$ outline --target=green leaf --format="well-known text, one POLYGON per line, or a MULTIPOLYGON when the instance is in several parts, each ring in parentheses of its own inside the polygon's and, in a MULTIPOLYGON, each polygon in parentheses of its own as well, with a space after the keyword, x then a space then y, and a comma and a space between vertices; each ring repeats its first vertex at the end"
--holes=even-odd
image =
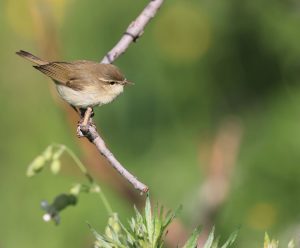
POLYGON ((295 248, 295 244, 294 240, 291 240, 288 244, 288 248, 295 248))
POLYGON ((136 207, 134 205, 134 209, 136 214, 136 219, 137 223, 143 223, 143 217, 136 207))
POLYGON ((78 184, 73 185, 70 190, 70 193, 76 196, 79 195, 80 191, 81 193, 82 188, 82 184, 76 183, 78 184))
POLYGON ((170 210, 168 211, 164 220, 162 224, 162 231, 164 231, 167 227, 178 214, 182 209, 182 205, 180 205, 174 212, 170 210))
POLYGON ((213 243, 211 247, 212 248, 218 248, 219 246, 220 236, 218 236, 213 242, 213 243))
POLYGON ((266 232, 265 234, 264 241, 264 248, 278 248, 279 244, 279 242, 275 240, 274 239, 270 240, 269 236, 266 232))
POLYGON ((45 150, 42 155, 45 159, 47 161, 49 161, 50 160, 52 156, 52 152, 53 148, 51 144, 50 146, 48 146, 45 150))
POLYGON ((153 223, 152 219, 151 206, 149 195, 148 195, 146 200, 145 209, 145 216, 147 229, 148 235, 148 239, 151 244, 152 242, 154 230, 153 223))
POLYGON ((197 246, 197 244, 200 232, 201 232, 201 228, 200 226, 196 228, 193 232, 191 236, 186 243, 183 248, 196 248, 197 246))
POLYGON ((204 246, 202 247, 205 248, 211 248, 214 240, 214 232, 215 228, 213 227, 204 246))
POLYGON ((105 242, 105 238, 101 235, 93 228, 88 224, 89 227, 95 237, 97 241, 95 242, 95 246, 101 248, 99 247, 104 248, 112 248, 112 247, 106 240, 105 242))
POLYGON ((127 240, 130 244, 134 244, 135 240, 135 238, 133 236, 125 226, 119 221, 119 224, 124 232, 125 232, 127 236, 127 240))
POLYGON ((153 247, 158 247, 156 246, 160 244, 159 240, 163 233, 161 229, 162 225, 162 221, 158 212, 158 204, 156 204, 155 208, 153 214, 154 212, 153 221, 154 225, 153 242, 153 247))
POLYGON ((266 233, 265 232, 264 241, 264 248, 270 243, 270 239, 268 234, 266 233))
POLYGON ((139 232, 139 234, 142 233, 147 232, 147 229, 145 225, 144 224, 144 219, 143 217, 136 207, 134 206, 135 211, 136 213, 136 217, 135 222, 136 220, 135 229, 136 230, 140 231, 139 232))
POLYGON ((129 225, 132 232, 134 232, 134 231, 136 227, 136 222, 134 218, 132 217, 130 221, 129 220, 129 225))
POLYGON ((225 242, 221 248, 226 248, 231 246, 235 241, 237 237, 239 230, 239 229, 235 231, 229 236, 229 237, 227 241, 225 242))
POLYGON ((44 168, 45 164, 46 161, 44 156, 40 155, 36 157, 29 166, 28 165, 27 171, 26 173, 28 177, 31 177, 37 174, 38 173, 44 168))
POLYGON ((119 234, 115 232, 114 228, 111 226, 109 225, 106 227, 107 231, 111 235, 107 237, 109 238, 111 243, 115 245, 117 247, 122 248, 126 248, 126 246, 125 246, 121 243, 119 238, 122 236, 120 235, 119 234))

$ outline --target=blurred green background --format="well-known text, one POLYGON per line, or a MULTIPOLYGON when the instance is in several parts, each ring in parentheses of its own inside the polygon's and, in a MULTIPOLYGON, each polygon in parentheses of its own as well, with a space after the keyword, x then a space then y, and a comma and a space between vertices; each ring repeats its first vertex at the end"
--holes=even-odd
MULTIPOLYGON (((158 14, 147 27, 143 36, 134 44, 115 62, 135 85, 129 88, 114 102, 96 110, 95 120, 108 145, 125 166, 150 187, 152 199, 174 209, 181 203, 184 209, 179 219, 187 233, 197 225, 212 221, 216 225, 217 233, 225 237, 238 226, 242 227, 237 242, 238 247, 248 248, 261 247, 264 231, 281 239, 284 244, 290 238, 299 238, 300 170, 300 28, 300 6, 298 0, 255 0, 241 1, 235 0, 219 1, 173 0, 165 2, 158 14), (213 215, 207 215, 211 206, 213 215), (216 199, 216 206, 209 205, 216 199)), ((108 217, 100 200, 90 195, 82 195, 77 206, 62 212, 62 224, 56 228, 52 223, 43 223, 39 202, 43 199, 51 200, 55 195, 67 191, 72 183, 82 179, 70 159, 65 158, 63 174, 55 176, 45 172, 33 179, 26 178, 25 174, 28 164, 48 145, 55 142, 68 145, 79 155, 83 154, 75 135, 76 122, 70 123, 61 102, 57 103, 53 86, 45 77, 31 68, 30 64, 15 55, 16 50, 23 49, 41 56, 51 55, 58 60, 86 59, 99 61, 118 40, 129 24, 149 1, 123 0, 110 1, 106 0, 0 0, 0 101, 1 105, 0 152, 0 180, 1 208, 0 247, 89 247, 94 240, 85 222, 89 222, 100 231, 104 229, 108 217)), ((99 182, 113 207, 125 221, 133 212, 132 207, 135 201, 119 193, 106 182, 99 182)), ((134 199, 141 198, 137 193, 134 199)), ((117 176, 115 180, 124 180, 117 176)))

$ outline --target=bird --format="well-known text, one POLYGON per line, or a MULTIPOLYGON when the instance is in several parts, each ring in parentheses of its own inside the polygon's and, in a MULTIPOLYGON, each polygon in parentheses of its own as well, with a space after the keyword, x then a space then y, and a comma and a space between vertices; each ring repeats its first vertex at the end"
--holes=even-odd
POLYGON ((114 100, 117 96, 123 92, 125 86, 133 83, 125 78, 123 74, 117 66, 110 64, 104 64, 93 61, 84 60, 80 60, 69 62, 61 62, 57 61, 51 62, 40 58, 24 50, 16 51, 16 54, 34 63, 33 67, 49 77, 54 81, 57 90, 62 99, 71 105, 71 107, 81 114, 83 116, 87 108, 91 108, 93 110, 94 107, 103 105, 109 103, 114 100))

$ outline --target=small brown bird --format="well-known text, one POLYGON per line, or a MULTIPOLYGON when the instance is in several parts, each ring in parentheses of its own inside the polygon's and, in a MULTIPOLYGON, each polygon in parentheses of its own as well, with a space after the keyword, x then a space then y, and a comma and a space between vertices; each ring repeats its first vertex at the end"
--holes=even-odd
POLYGON ((70 62, 50 62, 41 59, 25 51, 21 50, 15 53, 36 64, 33 67, 50 77, 55 82, 57 90, 60 96, 75 109, 78 108, 83 111, 89 107, 101 106, 110 102, 116 98, 122 92, 125 85, 130 84, 125 78, 121 71, 115 66, 111 64, 102 64, 91 61, 81 60, 70 62))

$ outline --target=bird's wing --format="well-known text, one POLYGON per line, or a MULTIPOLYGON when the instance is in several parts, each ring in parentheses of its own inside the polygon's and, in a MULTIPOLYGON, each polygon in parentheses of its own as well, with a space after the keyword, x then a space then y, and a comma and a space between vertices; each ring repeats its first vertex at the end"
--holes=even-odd
POLYGON ((70 79, 70 75, 69 77, 70 71, 70 66, 68 63, 56 62, 50 62, 50 63, 43 65, 34 66, 34 68, 35 68, 51 78, 59 83, 64 84, 66 84, 70 79))
POLYGON ((43 65, 34 66, 35 68, 43 73, 48 76, 56 82, 56 83, 64 85, 71 88, 75 90, 80 90, 82 87, 83 76, 80 69, 75 64, 64 62, 50 62, 50 63, 43 65))

